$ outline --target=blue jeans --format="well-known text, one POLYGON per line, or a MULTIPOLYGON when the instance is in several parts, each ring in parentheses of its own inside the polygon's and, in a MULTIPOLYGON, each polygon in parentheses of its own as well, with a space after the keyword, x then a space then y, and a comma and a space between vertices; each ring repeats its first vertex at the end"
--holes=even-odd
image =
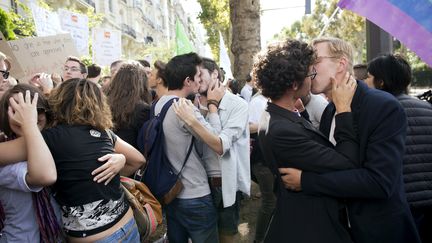
POLYGON ((109 243, 113 242, 132 243, 138 243, 140 242, 140 238, 137 225, 134 218, 131 219, 131 220, 122 227, 115 232, 109 236, 108 236, 103 239, 96 241, 96 243, 109 243))
POLYGON ((167 220, 167 229, 168 239, 170 243, 187 243, 189 237, 193 243, 219 243, 217 227, 217 214, 210 194, 203 197, 190 199, 181 199, 177 198, 165 207, 167 220))

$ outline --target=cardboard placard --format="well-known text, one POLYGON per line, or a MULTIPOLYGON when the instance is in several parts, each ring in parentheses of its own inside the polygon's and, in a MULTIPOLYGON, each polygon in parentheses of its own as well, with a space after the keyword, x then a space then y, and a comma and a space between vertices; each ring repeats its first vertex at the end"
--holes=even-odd
POLYGON ((27 38, 11 41, 8 42, 16 59, 20 64, 25 74, 24 81, 28 81, 32 75, 40 72, 61 74, 61 70, 68 56, 78 56, 78 53, 76 49, 71 35, 69 33, 44 37, 37 37, 27 38))
POLYGON ((3 35, 1 31, 0 32, 0 51, 7 56, 7 58, 11 64, 11 70, 9 70, 11 74, 14 78, 19 79, 23 78, 25 75, 24 71, 19 63, 16 58, 8 43, 3 35))

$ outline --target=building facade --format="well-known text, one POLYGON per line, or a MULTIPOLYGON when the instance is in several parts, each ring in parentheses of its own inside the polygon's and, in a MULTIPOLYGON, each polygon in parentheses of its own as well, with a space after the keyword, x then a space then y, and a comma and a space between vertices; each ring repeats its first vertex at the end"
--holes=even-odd
MULTIPOLYGON (((175 38, 175 22, 177 18, 183 25, 189 38, 199 53, 204 49, 204 36, 196 36, 196 22, 191 21, 191 16, 186 13, 184 5, 185 1, 177 0, 45 0, 45 3, 55 11, 60 8, 77 9, 83 12, 92 11, 103 16, 103 21, 98 27, 121 31, 122 35, 122 54, 124 59, 132 59, 141 58, 140 54, 142 50, 151 45, 163 45, 167 46, 172 45, 175 38)), ((16 7, 15 0, 0 0, 0 7, 8 11, 13 10, 19 13, 23 11, 16 7)), ((28 4, 34 1, 28 0, 21 0, 24 4, 28 4)))

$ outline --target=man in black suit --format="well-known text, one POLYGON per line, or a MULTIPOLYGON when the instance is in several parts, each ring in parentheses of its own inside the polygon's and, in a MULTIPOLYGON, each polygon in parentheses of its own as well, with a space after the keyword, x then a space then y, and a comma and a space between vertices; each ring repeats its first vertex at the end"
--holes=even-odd
MULTIPOLYGON (((393 243, 420 242, 406 199, 403 186, 402 167, 407 122, 405 114, 398 101, 391 95, 385 92, 369 89, 363 81, 359 81, 351 105, 353 116, 354 127, 358 135, 358 141, 360 148, 360 156, 361 168, 323 173, 317 173, 289 168, 279 168, 286 188, 294 190, 301 190, 306 193, 330 196, 347 200, 348 226, 354 242, 361 243, 393 243)), ((314 66, 317 72, 316 78, 312 83, 311 91, 315 94, 324 93, 332 101, 332 87, 330 79, 340 80, 347 71, 352 72, 352 47, 344 41, 336 38, 323 38, 312 41, 317 53, 317 60, 314 66)), ((320 130, 335 144, 333 136, 335 124, 334 120, 335 112, 334 106, 331 102, 324 111, 321 121, 320 130)))

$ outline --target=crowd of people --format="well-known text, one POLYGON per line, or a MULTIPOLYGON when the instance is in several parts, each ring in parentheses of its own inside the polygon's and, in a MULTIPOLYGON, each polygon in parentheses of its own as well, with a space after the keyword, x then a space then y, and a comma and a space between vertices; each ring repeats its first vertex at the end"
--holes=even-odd
POLYGON ((183 187, 172 202, 163 205, 168 242, 235 242, 239 224, 242 199, 249 194, 253 180, 259 185, 261 202, 257 215, 254 242, 324 242, 359 243, 432 242, 432 140, 432 104, 407 94, 412 77, 410 64, 401 56, 393 54, 379 56, 366 64, 354 65, 352 45, 340 39, 329 37, 314 40, 311 44, 291 39, 271 44, 257 55, 249 76, 241 88, 239 81, 232 79, 225 83, 224 73, 214 60, 191 53, 175 56, 166 63, 156 60, 152 66, 145 60, 119 60, 111 63, 109 76, 103 76, 101 67, 96 64, 86 65, 77 57, 67 57, 60 74, 37 73, 29 80, 14 80, 10 74, 12 62, 0 51, 0 242, 141 242, 138 227, 130 205, 120 185, 120 176, 132 176, 147 163, 137 140, 143 124, 171 104, 162 123, 166 156, 179 177, 183 187))

